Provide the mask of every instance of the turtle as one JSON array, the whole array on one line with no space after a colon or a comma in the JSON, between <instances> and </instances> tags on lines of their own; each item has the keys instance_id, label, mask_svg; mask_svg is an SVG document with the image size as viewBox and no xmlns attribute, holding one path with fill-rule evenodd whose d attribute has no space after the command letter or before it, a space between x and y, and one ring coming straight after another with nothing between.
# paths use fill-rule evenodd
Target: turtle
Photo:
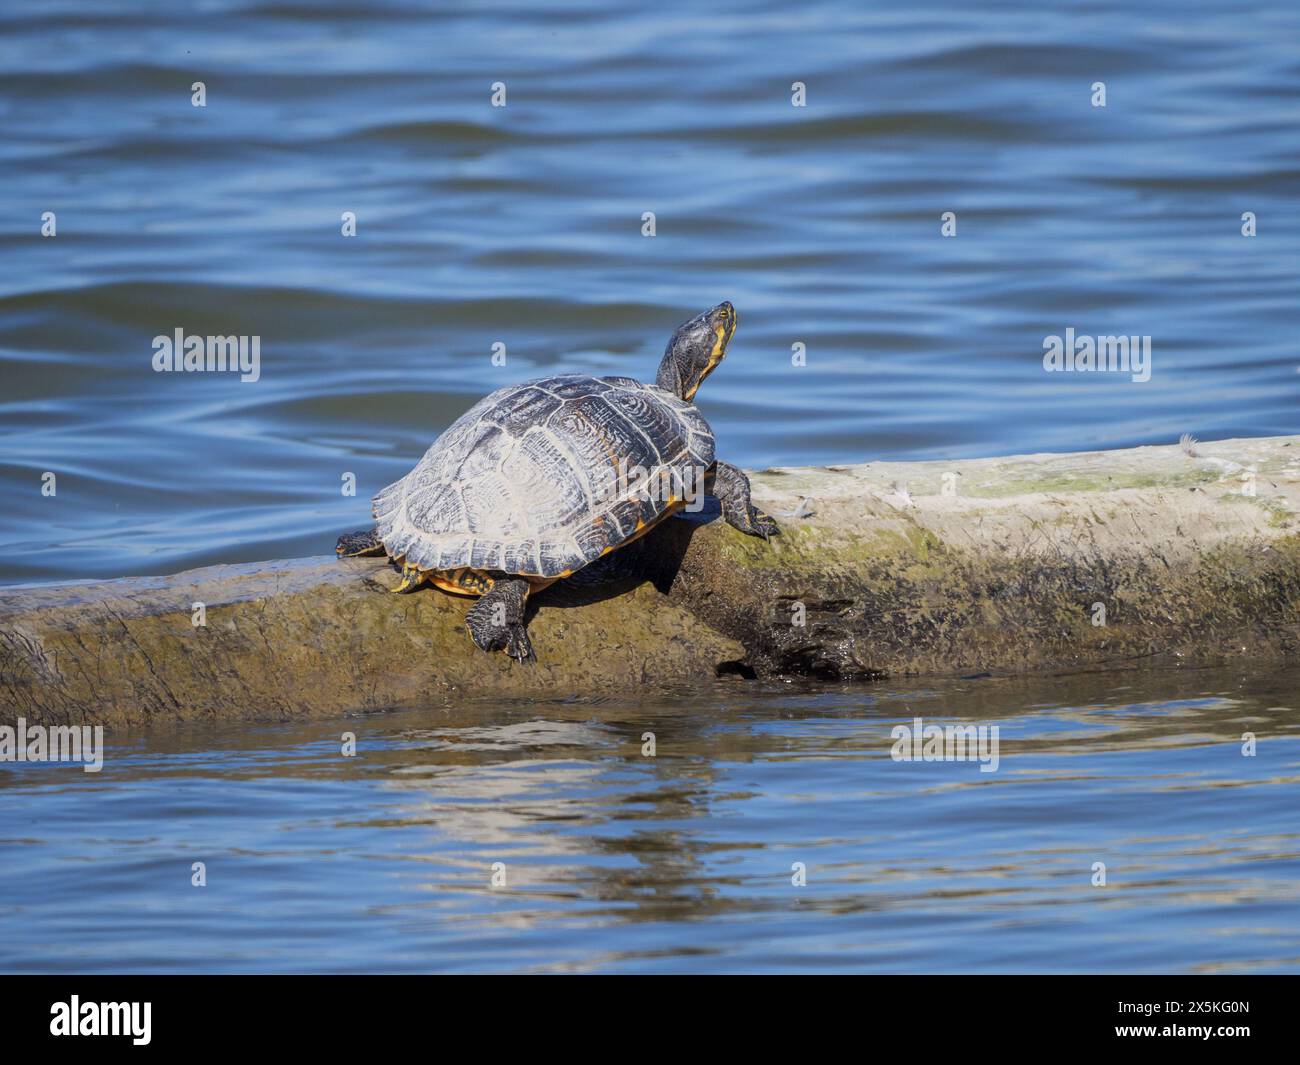
<instances>
[{"instance_id":1,"label":"turtle","mask_svg":"<svg viewBox=\"0 0 1300 1065\"><path fill-rule=\"evenodd\" d=\"M669 339L653 385L627 377L563 374L502 387L482 399L441 434L410 472L372 497L373 528L339 537L337 556L386 555L403 569L397 592L408 593L428 584L452 593L480 597L465 617L471 638L485 652L502 651L520 663L537 660L524 621L528 597L646 534L659 523L685 509L698 509L706 492L718 499L725 522L743 533L767 540L780 532L776 521L752 506L750 481L741 469L716 459L714 434L693 400L701 383L723 359L738 323L734 306L726 301L680 325Z\"/></svg>"}]
</instances>

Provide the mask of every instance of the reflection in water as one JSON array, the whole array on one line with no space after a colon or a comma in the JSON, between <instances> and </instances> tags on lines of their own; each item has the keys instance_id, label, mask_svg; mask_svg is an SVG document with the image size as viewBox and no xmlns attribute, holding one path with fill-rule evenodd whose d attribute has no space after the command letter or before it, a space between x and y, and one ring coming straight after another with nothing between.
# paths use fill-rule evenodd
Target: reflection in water
<instances>
[{"instance_id":1,"label":"reflection in water","mask_svg":"<svg viewBox=\"0 0 1300 1065\"><path fill-rule=\"evenodd\" d=\"M0 777L2 968L338 970L618 969L623 970L1271 970L1300 968L1300 828L1296 820L1300 673L1266 677L1216 671L823 688L726 682L664 700L462 705L297 725L182 730L113 740L100 778L38 766L10 767ZM984 775L975 763L891 761L891 727L919 716L927 722L999 725L1000 770ZM190 862L207 862L209 887L189 887ZM356 732L358 756L340 757L340 736ZM1243 733L1257 736L1257 755L1242 757ZM493 863L503 863L505 886L492 887ZM1093 886L1096 862L1105 863L1106 886ZM806 868L806 886L792 885L796 862ZM647 732L654 734L655 757L641 754Z\"/></svg>"}]
</instances>

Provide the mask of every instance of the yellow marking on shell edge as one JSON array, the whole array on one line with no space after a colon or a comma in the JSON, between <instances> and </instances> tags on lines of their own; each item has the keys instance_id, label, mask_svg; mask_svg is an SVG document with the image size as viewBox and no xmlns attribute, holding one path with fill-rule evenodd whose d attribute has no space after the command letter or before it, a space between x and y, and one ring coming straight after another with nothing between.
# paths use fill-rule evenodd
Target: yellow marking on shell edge
<instances>
[{"instance_id":1,"label":"yellow marking on shell edge","mask_svg":"<svg viewBox=\"0 0 1300 1065\"><path fill-rule=\"evenodd\" d=\"M493 579L480 571L464 568L447 571L428 571L424 578L442 590L458 595L475 597L483 595L490 591L495 583Z\"/></svg>"},{"instance_id":2,"label":"yellow marking on shell edge","mask_svg":"<svg viewBox=\"0 0 1300 1065\"><path fill-rule=\"evenodd\" d=\"M497 580L483 571L464 568L459 570L445 571L424 571L421 576L430 583L445 591L464 596L480 596L486 594L494 587ZM512 575L529 579L533 590L541 590L560 578L556 577L545 577L541 573L519 572Z\"/></svg>"},{"instance_id":3,"label":"yellow marking on shell edge","mask_svg":"<svg viewBox=\"0 0 1300 1065\"><path fill-rule=\"evenodd\" d=\"M636 528L632 534L618 544L606 548L601 554L606 554L619 547L625 546L644 536L665 520L684 508L685 503L680 501L665 508L663 512L647 524L643 520L639 520Z\"/></svg>"}]
</instances>

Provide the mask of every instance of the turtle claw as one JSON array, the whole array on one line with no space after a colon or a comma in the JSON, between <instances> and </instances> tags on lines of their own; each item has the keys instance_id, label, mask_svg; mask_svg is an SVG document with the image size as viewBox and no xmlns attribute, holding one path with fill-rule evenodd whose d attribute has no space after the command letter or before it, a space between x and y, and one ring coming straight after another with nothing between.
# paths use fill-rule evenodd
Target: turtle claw
<instances>
[{"instance_id":1,"label":"turtle claw","mask_svg":"<svg viewBox=\"0 0 1300 1065\"><path fill-rule=\"evenodd\" d=\"M508 656L522 664L531 664L536 662L536 657L526 630L523 624L516 624L508 627L508 631L504 650Z\"/></svg>"},{"instance_id":2,"label":"turtle claw","mask_svg":"<svg viewBox=\"0 0 1300 1065\"><path fill-rule=\"evenodd\" d=\"M470 624L470 634L476 645L482 650L489 653L503 651L512 659L521 663L536 663L536 657L525 627L522 623L514 623L499 627L490 627L474 624Z\"/></svg>"},{"instance_id":3,"label":"turtle claw","mask_svg":"<svg viewBox=\"0 0 1300 1065\"><path fill-rule=\"evenodd\" d=\"M780 528L777 522L771 517L756 510L750 517L754 525L754 534L768 541L771 537L780 535Z\"/></svg>"},{"instance_id":4,"label":"turtle claw","mask_svg":"<svg viewBox=\"0 0 1300 1065\"><path fill-rule=\"evenodd\" d=\"M713 493L721 504L724 520L743 534L759 537L766 541L780 533L779 527L774 519L758 510L751 503L751 484L742 470L723 462L719 462L715 465Z\"/></svg>"},{"instance_id":5,"label":"turtle claw","mask_svg":"<svg viewBox=\"0 0 1300 1065\"><path fill-rule=\"evenodd\" d=\"M402 579L398 586L391 590L396 594L408 594L417 590L424 582L424 576L416 566L404 565L402 571Z\"/></svg>"},{"instance_id":6,"label":"turtle claw","mask_svg":"<svg viewBox=\"0 0 1300 1065\"><path fill-rule=\"evenodd\" d=\"M474 642L484 652L503 651L511 658L521 663L537 661L524 622L524 608L528 593L528 583L521 579L498 579L491 590L467 611L465 621Z\"/></svg>"},{"instance_id":7,"label":"turtle claw","mask_svg":"<svg viewBox=\"0 0 1300 1065\"><path fill-rule=\"evenodd\" d=\"M771 537L780 535L780 529L775 519L751 506L738 520L728 522L736 528L747 535L754 536L769 542Z\"/></svg>"}]
</instances>

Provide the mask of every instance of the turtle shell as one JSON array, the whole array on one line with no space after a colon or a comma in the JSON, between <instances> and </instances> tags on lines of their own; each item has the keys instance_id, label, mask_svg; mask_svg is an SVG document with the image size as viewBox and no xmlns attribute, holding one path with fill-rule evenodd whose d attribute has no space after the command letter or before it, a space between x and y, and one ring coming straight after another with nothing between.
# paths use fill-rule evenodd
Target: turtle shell
<instances>
[{"instance_id":1,"label":"turtle shell","mask_svg":"<svg viewBox=\"0 0 1300 1065\"><path fill-rule=\"evenodd\" d=\"M509 386L491 393L452 424L405 477L382 490L372 500L378 535L389 554L423 570L448 570L464 567L546 578L567 575L630 539L664 515L671 505L670 494L682 499L682 482L702 492L700 482L673 481L671 491L647 490L634 470L657 471L666 486L673 475L699 478L714 462L714 436L699 410L668 391L627 378L562 375Z\"/></svg>"}]
</instances>

